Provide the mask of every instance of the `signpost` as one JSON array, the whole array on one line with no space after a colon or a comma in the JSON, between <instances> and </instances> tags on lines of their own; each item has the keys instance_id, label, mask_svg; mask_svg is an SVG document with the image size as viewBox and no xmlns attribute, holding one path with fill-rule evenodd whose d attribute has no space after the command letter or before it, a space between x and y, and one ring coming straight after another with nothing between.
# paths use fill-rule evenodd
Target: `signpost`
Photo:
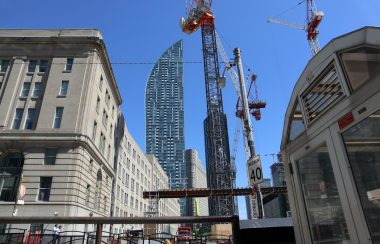
<instances>
[{"instance_id":1,"label":"signpost","mask_svg":"<svg viewBox=\"0 0 380 244\"><path fill-rule=\"evenodd\" d=\"M259 156L256 156L252 159L248 160L249 181L251 186L253 186L263 182L263 174L261 165L261 161Z\"/></svg>"}]
</instances>

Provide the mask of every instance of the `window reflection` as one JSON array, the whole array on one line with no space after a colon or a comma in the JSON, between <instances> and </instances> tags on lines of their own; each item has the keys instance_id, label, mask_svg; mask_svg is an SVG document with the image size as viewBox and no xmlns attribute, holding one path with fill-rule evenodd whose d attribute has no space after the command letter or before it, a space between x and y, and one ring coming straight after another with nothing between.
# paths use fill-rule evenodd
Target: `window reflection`
<instances>
[{"instance_id":1,"label":"window reflection","mask_svg":"<svg viewBox=\"0 0 380 244\"><path fill-rule=\"evenodd\" d=\"M313 152L297 162L304 196L309 223L314 243L342 243L343 240L348 240L349 238L348 232L336 183L326 145L323 145Z\"/></svg>"},{"instance_id":2,"label":"window reflection","mask_svg":"<svg viewBox=\"0 0 380 244\"><path fill-rule=\"evenodd\" d=\"M1 158L0 159L0 201L15 201L21 177L22 169L24 162L24 156L20 153L10 153Z\"/></svg>"},{"instance_id":3,"label":"window reflection","mask_svg":"<svg viewBox=\"0 0 380 244\"><path fill-rule=\"evenodd\" d=\"M380 243L380 110L375 113L343 133L343 137L351 167L352 172L360 199L362 204L364 214L372 237L371 239L377 243Z\"/></svg>"},{"instance_id":4,"label":"window reflection","mask_svg":"<svg viewBox=\"0 0 380 244\"><path fill-rule=\"evenodd\" d=\"M305 131L305 128L302 115L300 106L297 100L290 118L290 125L289 136L288 140L291 141L292 141Z\"/></svg>"},{"instance_id":5,"label":"window reflection","mask_svg":"<svg viewBox=\"0 0 380 244\"><path fill-rule=\"evenodd\" d=\"M347 77L352 89L355 90L363 84L374 77L379 75L380 69L380 49L376 48L366 47L361 47L341 54L341 58Z\"/></svg>"}]
</instances>

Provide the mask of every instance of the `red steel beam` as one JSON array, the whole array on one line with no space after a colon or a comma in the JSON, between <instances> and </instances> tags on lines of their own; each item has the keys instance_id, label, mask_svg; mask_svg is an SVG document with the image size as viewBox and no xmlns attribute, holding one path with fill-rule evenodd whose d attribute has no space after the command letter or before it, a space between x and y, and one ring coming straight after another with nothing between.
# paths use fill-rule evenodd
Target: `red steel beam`
<instances>
[{"instance_id":1,"label":"red steel beam","mask_svg":"<svg viewBox=\"0 0 380 244\"><path fill-rule=\"evenodd\" d=\"M236 196L251 195L259 190L256 188L246 188L224 189L219 189L197 188L191 189L166 189L155 191L143 191L143 198L147 199L150 198L182 198L191 197L189 198L198 197L222 196ZM259 189L262 194L267 194L271 193L276 194L286 194L287 190L285 186L280 187L264 187Z\"/></svg>"}]
</instances>

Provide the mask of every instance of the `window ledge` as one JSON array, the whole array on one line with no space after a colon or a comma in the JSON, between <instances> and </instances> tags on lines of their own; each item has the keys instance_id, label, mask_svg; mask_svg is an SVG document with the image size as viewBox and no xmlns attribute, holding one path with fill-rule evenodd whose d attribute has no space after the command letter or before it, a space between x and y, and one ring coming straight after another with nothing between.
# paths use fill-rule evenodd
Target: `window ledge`
<instances>
[{"instance_id":1,"label":"window ledge","mask_svg":"<svg viewBox=\"0 0 380 244\"><path fill-rule=\"evenodd\" d=\"M1 72L0 70L0 75L5 75L7 73L5 72Z\"/></svg>"},{"instance_id":2,"label":"window ledge","mask_svg":"<svg viewBox=\"0 0 380 244\"><path fill-rule=\"evenodd\" d=\"M47 72L37 72L37 75L42 76Z\"/></svg>"},{"instance_id":3,"label":"window ledge","mask_svg":"<svg viewBox=\"0 0 380 244\"><path fill-rule=\"evenodd\" d=\"M68 96L64 95L58 95L57 98L66 98Z\"/></svg>"},{"instance_id":4,"label":"window ledge","mask_svg":"<svg viewBox=\"0 0 380 244\"><path fill-rule=\"evenodd\" d=\"M22 100L27 100L27 96L20 96L19 99Z\"/></svg>"},{"instance_id":5,"label":"window ledge","mask_svg":"<svg viewBox=\"0 0 380 244\"><path fill-rule=\"evenodd\" d=\"M72 73L72 70L63 70L62 73Z\"/></svg>"}]
</instances>

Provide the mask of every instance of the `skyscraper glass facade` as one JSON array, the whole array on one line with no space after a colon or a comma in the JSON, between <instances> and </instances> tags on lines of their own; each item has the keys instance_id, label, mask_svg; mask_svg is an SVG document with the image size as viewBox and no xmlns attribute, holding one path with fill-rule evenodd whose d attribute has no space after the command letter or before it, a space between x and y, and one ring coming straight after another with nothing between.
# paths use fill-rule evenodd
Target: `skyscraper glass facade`
<instances>
[{"instance_id":1,"label":"skyscraper glass facade","mask_svg":"<svg viewBox=\"0 0 380 244\"><path fill-rule=\"evenodd\" d=\"M183 43L181 39L166 50L155 64L150 74L147 82L145 99L146 113L146 153L155 155L161 165L169 177L169 184L170 188L186 188L186 169L184 161L184 113L183 90Z\"/></svg>"}]
</instances>

